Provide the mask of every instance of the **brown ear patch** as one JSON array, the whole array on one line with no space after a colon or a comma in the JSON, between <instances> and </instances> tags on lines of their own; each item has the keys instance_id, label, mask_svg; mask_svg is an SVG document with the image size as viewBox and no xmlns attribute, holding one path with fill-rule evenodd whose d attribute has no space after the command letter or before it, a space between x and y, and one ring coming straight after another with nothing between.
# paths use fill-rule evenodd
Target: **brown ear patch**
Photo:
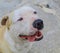
<instances>
[{"instance_id":1,"label":"brown ear patch","mask_svg":"<svg viewBox=\"0 0 60 53\"><path fill-rule=\"evenodd\" d=\"M7 19L8 21L8 16L6 16L2 19L1 24L2 25L6 25Z\"/></svg>"}]
</instances>

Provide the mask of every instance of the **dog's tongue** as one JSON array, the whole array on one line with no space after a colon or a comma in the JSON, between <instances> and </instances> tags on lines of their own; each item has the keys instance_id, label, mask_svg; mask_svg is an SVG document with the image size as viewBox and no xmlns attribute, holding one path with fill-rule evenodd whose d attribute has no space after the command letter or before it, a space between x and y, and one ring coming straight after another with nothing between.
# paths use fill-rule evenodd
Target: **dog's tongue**
<instances>
[{"instance_id":1,"label":"dog's tongue","mask_svg":"<svg viewBox=\"0 0 60 53\"><path fill-rule=\"evenodd\" d=\"M28 38L29 41L31 42L35 41L36 38L40 38L41 34L42 33L38 31L33 35L32 35L29 37Z\"/></svg>"},{"instance_id":2,"label":"dog's tongue","mask_svg":"<svg viewBox=\"0 0 60 53\"><path fill-rule=\"evenodd\" d=\"M35 40L36 38L40 38L41 36L41 32L37 31L34 35L24 36L26 35L22 36L24 35L19 36L24 39L26 39L30 42L36 41Z\"/></svg>"},{"instance_id":3,"label":"dog's tongue","mask_svg":"<svg viewBox=\"0 0 60 53\"><path fill-rule=\"evenodd\" d=\"M31 42L35 41L35 36L32 36L28 37L28 40Z\"/></svg>"}]
</instances>

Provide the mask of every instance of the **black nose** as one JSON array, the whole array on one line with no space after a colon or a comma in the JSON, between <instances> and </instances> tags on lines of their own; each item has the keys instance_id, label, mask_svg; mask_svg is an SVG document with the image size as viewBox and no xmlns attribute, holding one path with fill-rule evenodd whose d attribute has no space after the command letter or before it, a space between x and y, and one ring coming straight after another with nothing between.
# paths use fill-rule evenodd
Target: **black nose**
<instances>
[{"instance_id":1,"label":"black nose","mask_svg":"<svg viewBox=\"0 0 60 53\"><path fill-rule=\"evenodd\" d=\"M43 21L44 20L38 19L33 22L33 27L38 29L39 30L43 29L44 26Z\"/></svg>"}]
</instances>

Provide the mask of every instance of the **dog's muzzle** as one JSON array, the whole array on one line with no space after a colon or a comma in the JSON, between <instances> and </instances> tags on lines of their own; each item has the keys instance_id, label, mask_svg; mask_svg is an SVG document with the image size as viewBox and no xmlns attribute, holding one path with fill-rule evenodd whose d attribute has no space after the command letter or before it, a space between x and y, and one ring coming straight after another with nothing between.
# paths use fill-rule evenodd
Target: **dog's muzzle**
<instances>
[{"instance_id":1,"label":"dog's muzzle","mask_svg":"<svg viewBox=\"0 0 60 53\"><path fill-rule=\"evenodd\" d=\"M36 33L32 35L19 35L20 38L25 39L31 42L35 41L39 41L40 40L44 37L43 36L40 30L42 30L44 26L43 21L44 20L38 19L33 22L33 27L37 29Z\"/></svg>"},{"instance_id":2,"label":"dog's muzzle","mask_svg":"<svg viewBox=\"0 0 60 53\"><path fill-rule=\"evenodd\" d=\"M36 32L36 33L32 35L27 35L29 36L25 35L19 35L20 38L28 40L29 42L38 41L42 39L43 37L42 33L39 31Z\"/></svg>"}]
</instances>

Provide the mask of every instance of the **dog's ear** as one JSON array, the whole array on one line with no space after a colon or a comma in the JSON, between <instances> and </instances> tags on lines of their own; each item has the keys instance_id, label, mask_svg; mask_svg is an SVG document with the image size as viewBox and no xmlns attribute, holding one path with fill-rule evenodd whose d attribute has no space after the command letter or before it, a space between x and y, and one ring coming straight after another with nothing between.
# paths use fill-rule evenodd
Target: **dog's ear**
<instances>
[{"instance_id":1,"label":"dog's ear","mask_svg":"<svg viewBox=\"0 0 60 53\"><path fill-rule=\"evenodd\" d=\"M7 21L9 18L8 16L4 16L2 20L1 19L1 24L2 26L6 25Z\"/></svg>"},{"instance_id":2,"label":"dog's ear","mask_svg":"<svg viewBox=\"0 0 60 53\"><path fill-rule=\"evenodd\" d=\"M1 20L1 26L6 26L9 30L9 28L12 23L12 22L9 17L10 16L4 16Z\"/></svg>"}]
</instances>

